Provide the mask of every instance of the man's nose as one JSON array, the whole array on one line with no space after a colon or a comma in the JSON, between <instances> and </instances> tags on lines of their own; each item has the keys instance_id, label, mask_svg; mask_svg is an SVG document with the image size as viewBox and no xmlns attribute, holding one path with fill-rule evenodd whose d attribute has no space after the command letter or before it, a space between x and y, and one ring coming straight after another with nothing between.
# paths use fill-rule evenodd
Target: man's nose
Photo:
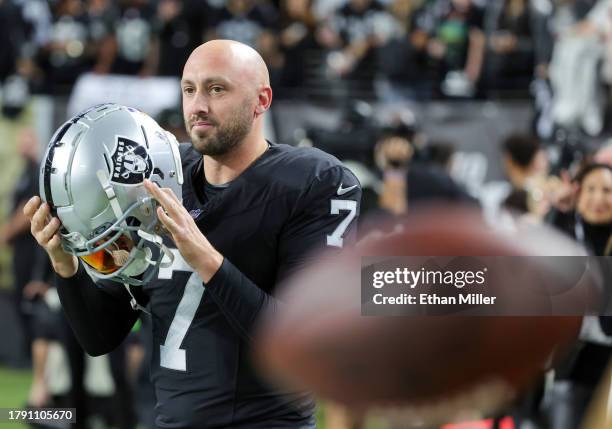
<instances>
[{"instance_id":1,"label":"man's nose","mask_svg":"<svg viewBox=\"0 0 612 429\"><path fill-rule=\"evenodd\" d=\"M189 106L189 112L190 116L208 115L209 111L209 106L207 98L201 93L198 93L192 100Z\"/></svg>"}]
</instances>

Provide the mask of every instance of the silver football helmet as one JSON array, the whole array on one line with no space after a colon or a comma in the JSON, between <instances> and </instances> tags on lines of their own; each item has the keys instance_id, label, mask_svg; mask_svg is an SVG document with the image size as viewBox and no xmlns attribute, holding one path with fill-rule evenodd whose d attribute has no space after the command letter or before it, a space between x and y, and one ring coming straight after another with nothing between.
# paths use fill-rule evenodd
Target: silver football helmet
<instances>
[{"instance_id":1,"label":"silver football helmet","mask_svg":"<svg viewBox=\"0 0 612 429\"><path fill-rule=\"evenodd\" d=\"M82 260L89 275L94 279L108 279L131 285L142 285L156 273L165 254L172 261L172 254L165 247L160 236L161 226L156 214L157 202L150 197L143 184L143 179L149 179L163 187L171 188L180 200L183 178L178 143L172 134L162 129L152 118L136 109L110 103L92 107L69 120L56 131L49 144L41 165L40 184L40 195L50 206L53 214L59 218L62 224L60 231L63 247Z\"/></svg>"}]
</instances>

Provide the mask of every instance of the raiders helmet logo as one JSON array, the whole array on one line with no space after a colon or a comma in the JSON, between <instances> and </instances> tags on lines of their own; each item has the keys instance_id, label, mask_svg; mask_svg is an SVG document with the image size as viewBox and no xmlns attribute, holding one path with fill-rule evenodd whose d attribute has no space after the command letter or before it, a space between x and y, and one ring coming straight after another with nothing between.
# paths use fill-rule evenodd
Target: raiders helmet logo
<instances>
[{"instance_id":1,"label":"raiders helmet logo","mask_svg":"<svg viewBox=\"0 0 612 429\"><path fill-rule=\"evenodd\" d=\"M112 156L113 172L112 170L111 182L122 184L140 184L145 178L149 178L153 169L152 162L145 147L127 138L118 136L116 148Z\"/></svg>"}]
</instances>

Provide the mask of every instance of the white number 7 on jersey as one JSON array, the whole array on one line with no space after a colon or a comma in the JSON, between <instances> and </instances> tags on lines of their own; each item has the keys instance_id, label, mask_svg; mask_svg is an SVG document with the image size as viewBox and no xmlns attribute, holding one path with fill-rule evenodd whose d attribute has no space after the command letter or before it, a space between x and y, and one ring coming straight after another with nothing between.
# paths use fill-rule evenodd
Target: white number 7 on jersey
<instances>
[{"instance_id":1,"label":"white number 7 on jersey","mask_svg":"<svg viewBox=\"0 0 612 429\"><path fill-rule=\"evenodd\" d=\"M331 214L335 215L339 214L341 210L349 212L345 219L343 219L333 232L333 233L327 236L327 245L342 248L343 246L343 236L351 222L356 217L357 211L357 202L354 200L347 200L331 199Z\"/></svg>"},{"instance_id":2,"label":"white number 7 on jersey","mask_svg":"<svg viewBox=\"0 0 612 429\"><path fill-rule=\"evenodd\" d=\"M205 289L199 275L186 263L177 249L170 249L174 254L174 259L171 267L165 268L160 268L158 278L163 279L171 279L173 271L183 271L192 272L185 286L183 294L169 328L164 344L160 345L160 366L179 371L187 371L187 361L186 350L180 347L194 318L201 301ZM167 261L167 255L163 258Z\"/></svg>"}]
</instances>

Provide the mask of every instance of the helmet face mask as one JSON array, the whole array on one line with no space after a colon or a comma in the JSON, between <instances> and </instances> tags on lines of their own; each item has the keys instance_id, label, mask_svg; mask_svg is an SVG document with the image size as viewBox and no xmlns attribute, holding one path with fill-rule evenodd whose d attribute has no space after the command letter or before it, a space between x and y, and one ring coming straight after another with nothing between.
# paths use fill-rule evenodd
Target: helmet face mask
<instances>
[{"instance_id":1,"label":"helmet face mask","mask_svg":"<svg viewBox=\"0 0 612 429\"><path fill-rule=\"evenodd\" d=\"M156 214L157 203L144 188L143 181L148 178L163 187L170 187L180 200L183 179L178 144L173 135L161 129L155 121L143 113L131 108L115 104L105 104L91 108L77 115L60 127L51 140L41 166L40 192L42 199L51 205L52 213L63 223L60 232L64 249L80 258L93 280L114 280L125 284L142 285L155 275L165 255L171 259L173 254L166 249L159 234L162 228Z\"/></svg>"}]
</instances>

